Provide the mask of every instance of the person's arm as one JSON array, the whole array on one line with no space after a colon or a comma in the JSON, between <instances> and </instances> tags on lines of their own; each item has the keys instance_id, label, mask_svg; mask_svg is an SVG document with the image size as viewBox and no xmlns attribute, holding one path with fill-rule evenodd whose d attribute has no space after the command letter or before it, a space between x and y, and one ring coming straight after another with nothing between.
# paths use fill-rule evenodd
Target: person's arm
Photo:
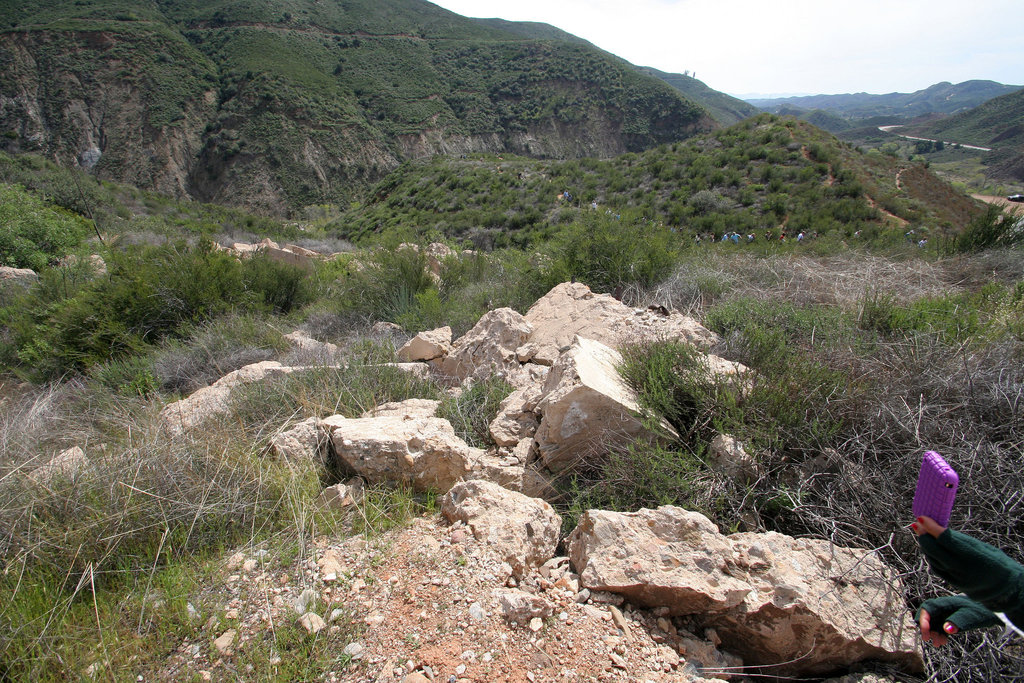
<instances>
[{"instance_id":1,"label":"person's arm","mask_svg":"<svg viewBox=\"0 0 1024 683\"><path fill-rule=\"evenodd\" d=\"M1024 568L997 548L959 532L943 527L928 517L919 517L911 527L918 536L918 541L929 565L936 574L968 595L931 599L923 604L919 617L923 639L938 646L946 641L945 635L931 626L941 623L945 632L951 634L961 630L986 627L1002 623L995 612L1004 612L1015 624L1024 622Z\"/></svg>"}]
</instances>

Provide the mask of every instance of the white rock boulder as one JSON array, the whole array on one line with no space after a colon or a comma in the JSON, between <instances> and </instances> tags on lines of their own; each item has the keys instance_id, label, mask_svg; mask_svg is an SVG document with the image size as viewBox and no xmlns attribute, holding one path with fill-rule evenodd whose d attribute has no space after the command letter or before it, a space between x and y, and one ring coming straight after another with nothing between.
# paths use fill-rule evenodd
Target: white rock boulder
<instances>
[{"instance_id":1,"label":"white rock boulder","mask_svg":"<svg viewBox=\"0 0 1024 683\"><path fill-rule=\"evenodd\" d=\"M186 398L171 403L164 407L160 414L165 426L172 436L177 436L198 425L213 416L227 413L229 409L229 400L233 389L237 386L291 373L304 368L285 366L276 361L265 361L245 366L224 376L209 386L201 388Z\"/></svg>"},{"instance_id":2,"label":"white rock boulder","mask_svg":"<svg viewBox=\"0 0 1024 683\"><path fill-rule=\"evenodd\" d=\"M657 510L643 509L635 513L588 511L569 538L569 554L585 588L619 593L638 606L667 607L671 614L690 614L717 631L724 649L741 656L748 665L771 665L774 676L811 676L830 672L864 660L884 660L911 672L921 671L923 664L915 643L916 629L905 606L900 581L871 551L838 547L824 540L797 539L776 533L720 535L716 526L700 514L665 505Z\"/></svg>"},{"instance_id":3,"label":"white rock boulder","mask_svg":"<svg viewBox=\"0 0 1024 683\"><path fill-rule=\"evenodd\" d=\"M483 451L469 446L457 436L448 420L432 417L416 417L392 416L350 419L339 416L324 418L322 424L328 433L335 452L343 465L371 482L409 483L416 490L446 492L456 483L471 473L477 460L483 455Z\"/></svg>"},{"instance_id":4,"label":"white rock boulder","mask_svg":"<svg viewBox=\"0 0 1024 683\"><path fill-rule=\"evenodd\" d=\"M500 308L484 314L471 330L454 342L453 347L440 366L443 373L460 381L471 376L477 379L484 379L497 372L518 372L520 364L516 355L516 349L524 343L532 330L522 315L510 308Z\"/></svg>"},{"instance_id":5,"label":"white rock boulder","mask_svg":"<svg viewBox=\"0 0 1024 683\"><path fill-rule=\"evenodd\" d=\"M719 337L691 318L675 313L665 316L649 310L635 309L625 305L608 294L595 294L583 283L561 283L536 302L528 311L525 318L533 329L526 344L517 355L522 362L530 361L551 366L572 343L575 336L593 339L613 348L644 339L675 339L685 341L706 349L719 341Z\"/></svg>"},{"instance_id":6,"label":"white rock boulder","mask_svg":"<svg viewBox=\"0 0 1024 683\"><path fill-rule=\"evenodd\" d=\"M419 333L400 348L397 353L399 359L406 362L429 361L445 356L451 349L452 343L452 329L448 326Z\"/></svg>"},{"instance_id":7,"label":"white rock boulder","mask_svg":"<svg viewBox=\"0 0 1024 683\"><path fill-rule=\"evenodd\" d=\"M74 479L88 466L88 460L86 454L80 446L74 446L60 452L44 464L31 472L30 477L32 481L43 486L48 486L58 480L63 479L69 480Z\"/></svg>"},{"instance_id":8,"label":"white rock boulder","mask_svg":"<svg viewBox=\"0 0 1024 683\"><path fill-rule=\"evenodd\" d=\"M622 380L616 368L621 361L621 354L598 341L577 337L572 346L564 352L547 377L537 409L542 415L535 437L542 461L552 472L560 472L575 465L580 461L615 444L638 438L656 438L645 427L638 417L639 409L634 392ZM666 434L671 429L666 425Z\"/></svg>"},{"instance_id":9,"label":"white rock boulder","mask_svg":"<svg viewBox=\"0 0 1024 683\"><path fill-rule=\"evenodd\" d=\"M442 513L450 522L463 521L478 541L485 544L494 555L511 566L515 576L522 576L530 567L538 567L554 556L560 535L561 518L547 502L505 489L489 481L475 480L456 484L443 498Z\"/></svg>"},{"instance_id":10,"label":"white rock boulder","mask_svg":"<svg viewBox=\"0 0 1024 683\"><path fill-rule=\"evenodd\" d=\"M524 439L533 437L539 424L535 409L542 395L542 384L531 384L515 390L500 403L498 413L489 426L489 432L496 445L500 447L514 446Z\"/></svg>"},{"instance_id":11,"label":"white rock boulder","mask_svg":"<svg viewBox=\"0 0 1024 683\"><path fill-rule=\"evenodd\" d=\"M435 417L440 401L431 399L415 399L385 403L365 412L361 417L367 418L372 417L400 417L404 419L427 417Z\"/></svg>"},{"instance_id":12,"label":"white rock boulder","mask_svg":"<svg viewBox=\"0 0 1024 683\"><path fill-rule=\"evenodd\" d=\"M280 432L271 437L271 448L274 454L286 461L296 463L300 463L305 461L324 462L324 448L326 444L326 436L321 428L319 419L314 417L303 421L294 425L288 429Z\"/></svg>"},{"instance_id":13,"label":"white rock boulder","mask_svg":"<svg viewBox=\"0 0 1024 683\"><path fill-rule=\"evenodd\" d=\"M6 266L0 266L0 283L7 282L14 282L26 284L34 282L38 280L39 276L34 270L26 268L17 268Z\"/></svg>"},{"instance_id":14,"label":"white rock boulder","mask_svg":"<svg viewBox=\"0 0 1024 683\"><path fill-rule=\"evenodd\" d=\"M717 434L708 445L708 464L714 469L728 477L744 483L755 481L760 476L760 468L757 462L746 450L741 442L731 435Z\"/></svg>"}]
</instances>

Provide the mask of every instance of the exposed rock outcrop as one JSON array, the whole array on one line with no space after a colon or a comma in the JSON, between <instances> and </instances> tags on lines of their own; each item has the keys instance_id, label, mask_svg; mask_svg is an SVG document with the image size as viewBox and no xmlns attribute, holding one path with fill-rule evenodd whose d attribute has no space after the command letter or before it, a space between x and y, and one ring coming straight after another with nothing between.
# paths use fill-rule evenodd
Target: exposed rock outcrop
<instances>
[{"instance_id":1,"label":"exposed rock outcrop","mask_svg":"<svg viewBox=\"0 0 1024 683\"><path fill-rule=\"evenodd\" d=\"M484 451L469 446L456 436L450 422L441 418L393 416L351 419L340 416L325 417L322 424L329 434L333 448L341 464L372 482L385 481L408 484L421 491L431 490L444 492L470 473Z\"/></svg>"},{"instance_id":2,"label":"exposed rock outcrop","mask_svg":"<svg viewBox=\"0 0 1024 683\"><path fill-rule=\"evenodd\" d=\"M510 565L515 576L521 576L530 568L539 566L554 556L560 535L561 519L548 503L504 488L491 482L476 480L459 483L446 494L442 503L442 513L450 522L461 521L469 528L477 540L486 543L488 550Z\"/></svg>"},{"instance_id":3,"label":"exposed rock outcrop","mask_svg":"<svg viewBox=\"0 0 1024 683\"><path fill-rule=\"evenodd\" d=\"M826 541L797 539L777 533L720 535L716 526L702 515L666 505L656 510L643 509L635 513L588 511L568 539L570 556L585 588L624 594L633 604L668 608L670 614L692 614L716 629L726 649L742 656L748 665L773 665L773 675L806 675L827 673L866 659L886 660L912 671L921 670L922 662L915 643L915 629L904 606L898 578L870 551L838 547Z\"/></svg>"}]
</instances>

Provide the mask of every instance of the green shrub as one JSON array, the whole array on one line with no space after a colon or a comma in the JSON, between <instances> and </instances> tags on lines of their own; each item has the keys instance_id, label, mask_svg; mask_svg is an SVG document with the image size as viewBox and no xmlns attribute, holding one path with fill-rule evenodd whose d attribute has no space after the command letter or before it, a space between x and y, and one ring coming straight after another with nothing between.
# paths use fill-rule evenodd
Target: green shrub
<instances>
[{"instance_id":1,"label":"green shrub","mask_svg":"<svg viewBox=\"0 0 1024 683\"><path fill-rule=\"evenodd\" d=\"M286 314L310 302L313 297L311 279L307 271L297 266L278 262L265 255L256 255L243 263L242 280L245 288L259 295L259 299L269 311L280 314Z\"/></svg>"},{"instance_id":2,"label":"green shrub","mask_svg":"<svg viewBox=\"0 0 1024 683\"><path fill-rule=\"evenodd\" d=\"M984 212L972 219L964 231L954 238L951 251L961 253L977 252L998 246L1007 247L1024 242L1024 220L1017 216L1013 216L1006 212L999 205L989 204Z\"/></svg>"},{"instance_id":3,"label":"green shrub","mask_svg":"<svg viewBox=\"0 0 1024 683\"><path fill-rule=\"evenodd\" d=\"M641 442L637 442L603 455L593 468L577 473L573 478L558 484L565 498L563 528L570 530L576 526L581 515L589 509L624 511L635 511L643 507L654 508L663 505L673 505L700 512L714 519L719 506L719 497L724 491L721 481L704 465L704 450L691 451L684 448Z\"/></svg>"},{"instance_id":4,"label":"green shrub","mask_svg":"<svg viewBox=\"0 0 1024 683\"><path fill-rule=\"evenodd\" d=\"M680 441L691 449L698 449L717 431L729 428L724 426L737 419L738 393L733 383L712 374L706 357L689 344L672 341L658 341L645 344L625 347L622 351L623 360L619 371L625 381L637 393L637 401L654 429L658 429L662 421L667 422L675 431Z\"/></svg>"},{"instance_id":5,"label":"green shrub","mask_svg":"<svg viewBox=\"0 0 1024 683\"><path fill-rule=\"evenodd\" d=\"M514 387L502 378L493 376L485 380L476 382L467 390L456 396L447 396L441 400L437 413L438 417L446 419L452 424L457 435L473 447L488 448L495 445L489 431L489 426L497 414L501 402L513 391Z\"/></svg>"},{"instance_id":6,"label":"green shrub","mask_svg":"<svg viewBox=\"0 0 1024 683\"><path fill-rule=\"evenodd\" d=\"M135 248L109 256L107 276L91 279L77 279L69 285L65 272L55 272L45 275L43 284L17 307L9 306L5 312L18 362L36 377L51 377L70 371L80 371L95 364L146 352L150 345L161 340L181 336L189 327L235 311L284 310L309 298L296 269L262 261L239 263L231 255L213 250L209 245L190 247L180 244L171 246Z\"/></svg>"},{"instance_id":7,"label":"green shrub","mask_svg":"<svg viewBox=\"0 0 1024 683\"><path fill-rule=\"evenodd\" d=\"M30 268L39 272L48 264L64 256L82 241L88 231L88 226L83 219L64 210L42 201L19 186L0 185L0 264L20 268Z\"/></svg>"},{"instance_id":8,"label":"green shrub","mask_svg":"<svg viewBox=\"0 0 1024 683\"><path fill-rule=\"evenodd\" d=\"M567 228L558 248L558 255L552 271L557 280L573 279L585 283L595 291L608 292L632 285L650 287L665 278L671 270L677 250L677 242L670 229L644 218L629 218L588 211Z\"/></svg>"}]
</instances>

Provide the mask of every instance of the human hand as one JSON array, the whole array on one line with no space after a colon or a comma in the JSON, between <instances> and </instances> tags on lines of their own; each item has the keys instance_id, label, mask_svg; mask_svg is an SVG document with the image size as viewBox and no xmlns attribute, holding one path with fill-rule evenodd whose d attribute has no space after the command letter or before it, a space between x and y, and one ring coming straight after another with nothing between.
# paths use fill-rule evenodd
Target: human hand
<instances>
[{"instance_id":1,"label":"human hand","mask_svg":"<svg viewBox=\"0 0 1024 683\"><path fill-rule=\"evenodd\" d=\"M911 530L918 536L926 533L934 538L938 538L946 529L929 517L923 516L916 518L916 522L910 525Z\"/></svg>"},{"instance_id":2,"label":"human hand","mask_svg":"<svg viewBox=\"0 0 1024 683\"><path fill-rule=\"evenodd\" d=\"M931 616L929 612L922 608L919 617L919 624L921 631L922 640L926 643L932 644L936 648L941 647L948 642L947 634L952 635L958 632L956 625L946 621L941 630L931 631Z\"/></svg>"}]
</instances>

